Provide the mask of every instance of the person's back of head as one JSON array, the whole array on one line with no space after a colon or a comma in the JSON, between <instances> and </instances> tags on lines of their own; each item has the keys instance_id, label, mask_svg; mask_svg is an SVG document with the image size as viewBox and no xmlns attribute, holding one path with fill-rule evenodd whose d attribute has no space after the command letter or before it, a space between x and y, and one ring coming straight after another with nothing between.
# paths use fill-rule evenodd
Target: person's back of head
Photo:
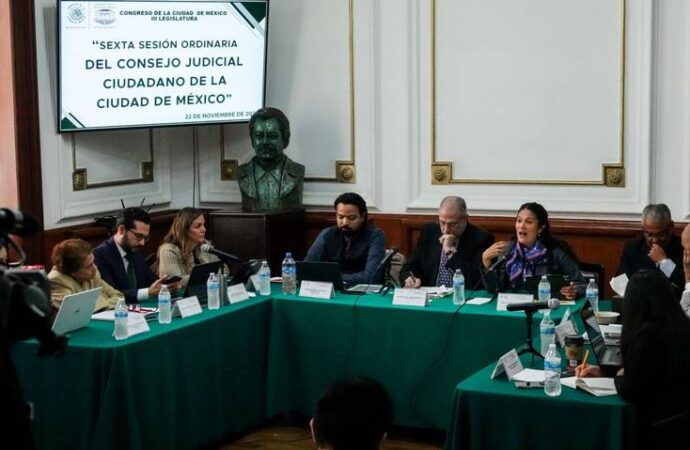
<instances>
[{"instance_id":1,"label":"person's back of head","mask_svg":"<svg viewBox=\"0 0 690 450\"><path fill-rule=\"evenodd\" d=\"M321 396L317 402L314 415L311 424L313 438L319 448L334 450L378 450L386 434L392 423L393 413L393 408L391 400L384 387L376 381L366 378L358 378L334 382Z\"/></svg>"}]
</instances>

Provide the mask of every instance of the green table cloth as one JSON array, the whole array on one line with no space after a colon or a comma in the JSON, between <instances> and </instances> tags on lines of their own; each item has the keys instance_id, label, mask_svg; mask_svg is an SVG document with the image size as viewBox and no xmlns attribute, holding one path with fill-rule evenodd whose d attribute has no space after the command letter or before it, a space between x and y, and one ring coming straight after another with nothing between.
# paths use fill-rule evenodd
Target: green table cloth
<instances>
[{"instance_id":1,"label":"green table cloth","mask_svg":"<svg viewBox=\"0 0 690 450\"><path fill-rule=\"evenodd\" d=\"M220 439L227 433L241 431L264 423L267 322L270 299L260 298L233 305L184 319L176 318L169 326L150 321L151 331L118 342L112 338L113 322L92 321L89 327L72 332L65 357L59 358L35 356L38 344L33 340L13 345L12 352L25 398L34 404L33 435L38 449L156 449L193 448Z\"/></svg>"},{"instance_id":2,"label":"green table cloth","mask_svg":"<svg viewBox=\"0 0 690 450\"><path fill-rule=\"evenodd\" d=\"M539 449L579 450L590 449L616 450L631 447L633 443L634 412L632 407L617 396L597 397L583 391L562 387L562 394L558 397L548 397L541 388L519 389L504 377L491 381L490 376L496 363L486 367L462 382L455 389L445 448L446 450ZM528 358L522 357L523 363L528 368Z\"/></svg>"},{"instance_id":3,"label":"green table cloth","mask_svg":"<svg viewBox=\"0 0 690 450\"><path fill-rule=\"evenodd\" d=\"M334 379L352 376L367 376L381 381L391 394L395 409L394 424L402 426L443 429L447 426L453 392L458 383L514 347L518 347L526 341L526 315L522 312L496 312L496 301L481 306L465 305L459 311L450 297L434 300L427 308L392 306L392 293L385 297L375 294L363 296L339 295L330 301L278 295L273 303L268 355L267 413L269 417L286 413L312 414L315 398ZM538 339L541 312L534 315L533 336ZM562 307L552 313L555 318L561 318L566 308ZM576 312L584 304L582 300L570 309ZM474 294L489 294L468 292L468 297Z\"/></svg>"}]
</instances>

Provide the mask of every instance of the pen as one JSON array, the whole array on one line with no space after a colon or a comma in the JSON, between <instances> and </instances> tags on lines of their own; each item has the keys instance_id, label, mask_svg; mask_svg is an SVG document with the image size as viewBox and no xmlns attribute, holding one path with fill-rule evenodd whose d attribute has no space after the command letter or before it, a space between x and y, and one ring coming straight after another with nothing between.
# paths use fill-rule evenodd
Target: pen
<instances>
[{"instance_id":1,"label":"pen","mask_svg":"<svg viewBox=\"0 0 690 450\"><path fill-rule=\"evenodd\" d=\"M586 367L589 354L589 350L586 350L580 369L579 373L582 373ZM579 376L578 377L579 379Z\"/></svg>"}]
</instances>

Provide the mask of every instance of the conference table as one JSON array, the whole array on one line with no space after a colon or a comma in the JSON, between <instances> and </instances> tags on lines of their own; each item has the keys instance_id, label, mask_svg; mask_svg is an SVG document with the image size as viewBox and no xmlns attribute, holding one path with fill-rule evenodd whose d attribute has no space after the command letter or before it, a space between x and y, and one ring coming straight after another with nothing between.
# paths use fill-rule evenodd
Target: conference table
<instances>
[{"instance_id":1,"label":"conference table","mask_svg":"<svg viewBox=\"0 0 690 450\"><path fill-rule=\"evenodd\" d=\"M454 391L459 382L525 341L526 327L523 312L496 312L496 304L454 306L450 297L433 300L426 308L392 305L392 295L371 294L360 296L338 294L335 298L323 300L281 294L278 284L270 296L262 296L183 319L177 318L168 326L150 322L151 331L118 342L112 338L112 322L91 321L90 326L72 333L66 355L61 358L35 356L37 341L15 343L12 352L25 397L34 404L33 430L38 448L150 449L194 448L223 439L226 435L257 428L273 417L297 414L310 416L319 393L333 380L351 376L368 376L383 382L395 403L395 425L443 430L448 426ZM533 326L536 337L541 316L537 312ZM552 315L559 319L565 310L563 306ZM570 310L579 310L583 301L578 301Z\"/></svg>"},{"instance_id":2,"label":"conference table","mask_svg":"<svg viewBox=\"0 0 690 450\"><path fill-rule=\"evenodd\" d=\"M493 363L458 384L453 395L453 406L446 438L445 450L468 450L517 449L544 450L556 448L560 450L606 449L613 450L634 448L634 430L635 416L633 407L618 396L597 397L582 390L574 390L564 386L559 397L547 397L542 388L528 389L517 389L511 381L504 378L491 380L490 376L494 368Z\"/></svg>"},{"instance_id":3,"label":"conference table","mask_svg":"<svg viewBox=\"0 0 690 450\"><path fill-rule=\"evenodd\" d=\"M66 355L60 358L36 356L37 342L31 341L16 343L11 350L25 397L34 407L33 433L37 449L155 449L194 448L219 439L228 433L243 431L264 424L267 322L270 303L264 299L251 299L245 302L183 319L175 318L169 326L150 321L150 331L118 342L112 337L113 323L92 320L89 327L72 332Z\"/></svg>"}]
</instances>

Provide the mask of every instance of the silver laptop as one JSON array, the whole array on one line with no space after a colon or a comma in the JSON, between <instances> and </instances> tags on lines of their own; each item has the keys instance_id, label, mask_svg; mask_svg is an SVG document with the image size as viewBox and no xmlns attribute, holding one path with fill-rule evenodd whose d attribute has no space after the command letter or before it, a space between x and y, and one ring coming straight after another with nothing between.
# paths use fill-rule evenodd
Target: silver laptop
<instances>
[{"instance_id":1,"label":"silver laptop","mask_svg":"<svg viewBox=\"0 0 690 450\"><path fill-rule=\"evenodd\" d=\"M97 301L103 288L99 287L93 289L65 296L53 322L52 329L55 334L65 334L80 328L86 327L90 321Z\"/></svg>"}]
</instances>

